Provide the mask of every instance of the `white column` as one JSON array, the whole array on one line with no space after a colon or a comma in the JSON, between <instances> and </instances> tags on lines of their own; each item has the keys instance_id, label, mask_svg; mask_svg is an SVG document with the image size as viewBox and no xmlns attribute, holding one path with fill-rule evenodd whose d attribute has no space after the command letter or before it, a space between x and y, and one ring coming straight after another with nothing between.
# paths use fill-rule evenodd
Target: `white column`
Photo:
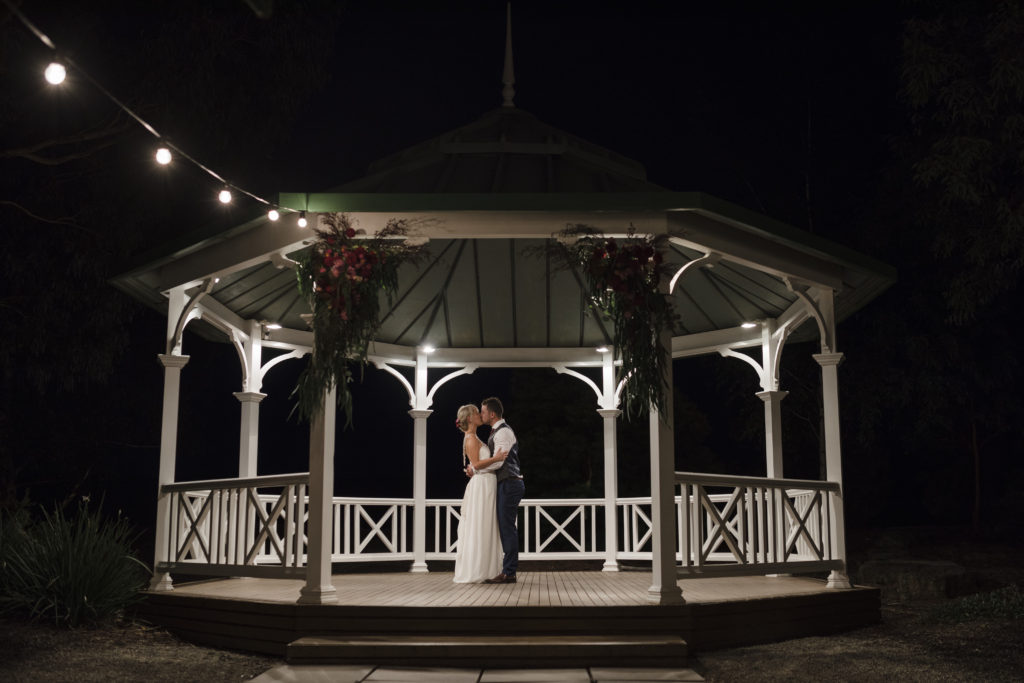
<instances>
[{"instance_id":1,"label":"white column","mask_svg":"<svg viewBox=\"0 0 1024 683\"><path fill-rule=\"evenodd\" d=\"M783 478L783 452L781 414L781 402L788 394L787 391L763 391L756 394L764 403L767 478Z\"/></svg>"},{"instance_id":2,"label":"white column","mask_svg":"<svg viewBox=\"0 0 1024 683\"><path fill-rule=\"evenodd\" d=\"M841 446L839 415L838 384L837 368L844 358L843 353L822 353L812 355L822 368L823 403L827 480L840 484L840 494L833 498L834 502L832 534L832 543L836 557L844 562L844 569L831 571L827 585L831 588L851 588L846 569L845 525L843 506Z\"/></svg>"},{"instance_id":3,"label":"white column","mask_svg":"<svg viewBox=\"0 0 1024 683\"><path fill-rule=\"evenodd\" d=\"M409 414L414 420L414 468L413 491L414 503L413 526L413 562L410 572L415 573L428 573L425 557L426 539L426 496L427 418L432 414L433 410L410 410Z\"/></svg>"},{"instance_id":4,"label":"white column","mask_svg":"<svg viewBox=\"0 0 1024 683\"><path fill-rule=\"evenodd\" d=\"M617 525L617 419L621 414L621 410L615 409L600 409L597 411L603 419L604 433L604 476L605 540L606 550L603 571L619 571L619 565L617 561L618 538Z\"/></svg>"},{"instance_id":5,"label":"white column","mask_svg":"<svg viewBox=\"0 0 1024 683\"><path fill-rule=\"evenodd\" d=\"M324 604L337 602L336 592L331 579L331 551L332 507L334 475L335 427L337 410L336 399L336 389L325 392L322 411L312 421L310 431L308 533L306 583L297 602L303 604Z\"/></svg>"},{"instance_id":6,"label":"white column","mask_svg":"<svg viewBox=\"0 0 1024 683\"><path fill-rule=\"evenodd\" d=\"M241 417L239 463L239 478L257 477L258 440L259 430L259 404L267 395L262 393L243 391L232 394L239 400L241 407Z\"/></svg>"},{"instance_id":7,"label":"white column","mask_svg":"<svg viewBox=\"0 0 1024 683\"><path fill-rule=\"evenodd\" d=\"M158 498L154 561L154 569L162 562L173 561L173 552L170 547L171 495L159 493L159 487L173 483L175 479L176 449L178 423L181 369L189 362L189 356L179 355L158 354L158 358L164 369L164 386L158 478ZM169 573L156 571L150 583L150 590L159 591L168 591L174 589Z\"/></svg>"},{"instance_id":8,"label":"white column","mask_svg":"<svg viewBox=\"0 0 1024 683\"><path fill-rule=\"evenodd\" d=\"M676 562L676 513L674 500L675 476L673 420L673 390L671 366L671 330L663 330L658 338L663 352L667 357L665 361L667 372L663 415L652 405L650 409L650 438L652 517L652 584L649 588L647 602L655 604L682 604L684 600L679 586Z\"/></svg>"}]
</instances>

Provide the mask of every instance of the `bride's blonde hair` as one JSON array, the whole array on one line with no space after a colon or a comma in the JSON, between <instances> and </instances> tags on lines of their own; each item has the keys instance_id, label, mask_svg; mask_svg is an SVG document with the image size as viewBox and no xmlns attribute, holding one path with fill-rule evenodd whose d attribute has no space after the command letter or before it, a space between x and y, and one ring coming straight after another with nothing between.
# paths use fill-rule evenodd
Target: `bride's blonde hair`
<instances>
[{"instance_id":1,"label":"bride's blonde hair","mask_svg":"<svg viewBox=\"0 0 1024 683\"><path fill-rule=\"evenodd\" d=\"M459 430L465 432L469 426L469 418L480 411L474 404L468 404L460 407L457 413L456 425Z\"/></svg>"}]
</instances>

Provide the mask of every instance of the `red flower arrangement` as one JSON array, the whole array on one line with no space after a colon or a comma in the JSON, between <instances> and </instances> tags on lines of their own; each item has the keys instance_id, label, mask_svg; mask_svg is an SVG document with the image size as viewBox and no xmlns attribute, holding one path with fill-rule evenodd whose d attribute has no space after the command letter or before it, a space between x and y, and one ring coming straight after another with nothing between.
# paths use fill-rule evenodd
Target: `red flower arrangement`
<instances>
[{"instance_id":1,"label":"red flower arrangement","mask_svg":"<svg viewBox=\"0 0 1024 683\"><path fill-rule=\"evenodd\" d=\"M337 401L346 414L346 427L352 423L352 396L348 386L352 379L352 365L365 366L368 345L379 329L382 293L389 305L398 285L398 267L404 263L416 260L421 254L423 246L410 244L405 238L410 234L405 222L393 220L372 238L361 239L346 213L323 215L323 226L315 229L316 239L297 270L299 288L310 304L314 337L313 354L296 387L297 409L301 418L313 418L321 409L324 392L333 387L337 390Z\"/></svg>"},{"instance_id":2,"label":"red flower arrangement","mask_svg":"<svg viewBox=\"0 0 1024 683\"><path fill-rule=\"evenodd\" d=\"M660 342L660 331L673 329L677 320L670 297L660 291L661 277L668 275L662 257L668 235L638 236L632 226L624 239L616 240L586 226L576 225L567 228L556 235L552 251L557 260L564 267L578 272L587 290L594 309L613 324L613 344L621 362L620 379L627 379L621 395L627 417L639 415L652 405L663 411L668 354Z\"/></svg>"}]
</instances>

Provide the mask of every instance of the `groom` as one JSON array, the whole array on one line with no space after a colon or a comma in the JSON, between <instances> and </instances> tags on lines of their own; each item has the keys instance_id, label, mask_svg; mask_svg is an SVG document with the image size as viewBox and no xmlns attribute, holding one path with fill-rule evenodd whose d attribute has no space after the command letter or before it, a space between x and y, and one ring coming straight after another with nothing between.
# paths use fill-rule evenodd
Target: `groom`
<instances>
[{"instance_id":1,"label":"groom","mask_svg":"<svg viewBox=\"0 0 1024 683\"><path fill-rule=\"evenodd\" d=\"M503 418L503 405L497 397L486 398L482 403L480 412L482 421L491 427L488 445L492 454L502 450L508 453L503 466L496 471L497 489L496 501L499 530L504 555L502 573L484 582L490 584L515 583L519 550L518 534L516 524L518 506L523 497L525 489L520 467L518 443L513 431Z\"/></svg>"}]
</instances>

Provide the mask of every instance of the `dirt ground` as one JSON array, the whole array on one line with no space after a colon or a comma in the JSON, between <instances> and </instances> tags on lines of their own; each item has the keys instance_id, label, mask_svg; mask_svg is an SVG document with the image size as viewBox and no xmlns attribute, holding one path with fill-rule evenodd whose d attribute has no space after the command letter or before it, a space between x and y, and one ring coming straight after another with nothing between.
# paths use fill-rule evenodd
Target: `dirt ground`
<instances>
[{"instance_id":1,"label":"dirt ground","mask_svg":"<svg viewBox=\"0 0 1024 683\"><path fill-rule=\"evenodd\" d=\"M1024 681L1024 620L988 617L956 622L938 618L936 608L951 604L951 598L916 599L883 592L882 623L836 635L806 638L697 654L690 665L710 682L755 681ZM249 680L282 661L274 658L193 645L180 640L164 630L139 623L116 624L65 631L44 623L28 623L15 619L0 619L0 682L143 681L147 683L170 683ZM864 561L911 556L928 560L958 560L974 579L974 592L1012 583L1024 586L1024 550L1016 543L998 548L968 543L913 543L888 535L883 539L869 539L859 555Z\"/></svg>"}]
</instances>

